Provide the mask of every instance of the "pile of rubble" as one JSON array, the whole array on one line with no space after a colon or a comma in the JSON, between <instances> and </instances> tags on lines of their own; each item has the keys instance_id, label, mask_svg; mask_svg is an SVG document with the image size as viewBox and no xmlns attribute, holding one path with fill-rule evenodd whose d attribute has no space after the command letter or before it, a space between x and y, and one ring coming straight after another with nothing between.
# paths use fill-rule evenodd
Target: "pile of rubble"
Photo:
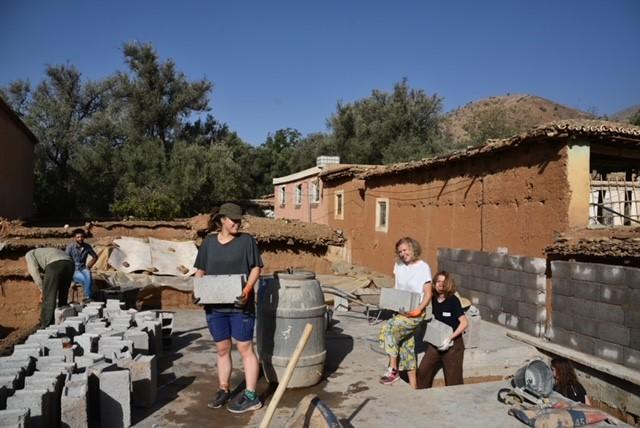
<instances>
[{"instance_id":1,"label":"pile of rubble","mask_svg":"<svg viewBox=\"0 0 640 428\"><path fill-rule=\"evenodd\" d=\"M173 324L173 313L159 311L140 311L124 308L124 303L114 299L106 302L92 302L86 305L73 304L56 310L55 324L31 334L24 344L16 345L11 356L0 358L0 426L55 427L59 426L78 427L92 426L99 420L102 427L127 427L131 425L131 406L151 407L157 396L157 359L170 340Z\"/></svg>"}]
</instances>

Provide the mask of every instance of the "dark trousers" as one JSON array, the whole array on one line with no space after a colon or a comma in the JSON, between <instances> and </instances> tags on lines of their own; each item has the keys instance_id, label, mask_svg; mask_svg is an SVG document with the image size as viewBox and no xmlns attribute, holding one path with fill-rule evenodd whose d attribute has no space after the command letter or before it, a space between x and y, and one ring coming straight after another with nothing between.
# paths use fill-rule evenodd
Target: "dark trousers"
<instances>
[{"instance_id":1,"label":"dark trousers","mask_svg":"<svg viewBox=\"0 0 640 428\"><path fill-rule=\"evenodd\" d=\"M56 307L56 298L58 307L66 305L68 298L68 291L73 277L74 269L74 262L65 260L60 260L48 264L45 268L43 280L43 300L41 308L40 323L41 327L45 328L54 322L54 315Z\"/></svg>"},{"instance_id":2,"label":"dark trousers","mask_svg":"<svg viewBox=\"0 0 640 428\"><path fill-rule=\"evenodd\" d=\"M429 344L417 370L417 380L419 388L430 388L436 373L440 366L443 368L446 386L457 385L463 384L463 361L465 349L463 339L459 335L454 341L453 346L446 351L439 351L433 345Z\"/></svg>"}]
</instances>

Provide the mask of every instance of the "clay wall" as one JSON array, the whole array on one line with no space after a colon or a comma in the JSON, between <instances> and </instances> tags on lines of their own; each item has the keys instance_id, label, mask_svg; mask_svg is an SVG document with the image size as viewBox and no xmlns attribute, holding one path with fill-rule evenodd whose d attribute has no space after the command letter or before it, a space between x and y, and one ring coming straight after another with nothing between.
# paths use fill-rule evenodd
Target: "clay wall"
<instances>
[{"instance_id":1,"label":"clay wall","mask_svg":"<svg viewBox=\"0 0 640 428\"><path fill-rule=\"evenodd\" d=\"M0 108L0 151L2 155L0 159L0 202L0 217L11 218L29 218L33 213L34 171L34 144L21 127L16 124L14 120L5 109Z\"/></svg>"},{"instance_id":2,"label":"clay wall","mask_svg":"<svg viewBox=\"0 0 640 428\"><path fill-rule=\"evenodd\" d=\"M412 236L423 245L423 257L432 267L436 266L436 250L441 247L461 248L484 251L495 251L499 247L507 247L509 253L533 257L542 256L544 247L552 242L554 235L569 228L568 209L571 196L567 183L567 150L564 143L545 141L460 160L444 165L367 179L366 186L357 180L333 181L325 183L325 195L332 195L343 190L345 200L344 219L336 219L329 206L329 226L343 230L347 239L347 249L350 253L352 263L365 266L380 272L391 273L395 255L394 246L396 241L404 236ZM376 231L376 201L379 197L389 200L388 229L385 233Z\"/></svg>"}]
</instances>

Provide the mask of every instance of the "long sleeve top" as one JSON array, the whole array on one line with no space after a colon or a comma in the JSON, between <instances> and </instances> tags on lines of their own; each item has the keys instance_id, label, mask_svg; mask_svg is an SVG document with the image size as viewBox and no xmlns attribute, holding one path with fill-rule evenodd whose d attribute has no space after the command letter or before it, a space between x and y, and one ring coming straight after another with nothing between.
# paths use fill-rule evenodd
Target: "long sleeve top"
<instances>
[{"instance_id":1,"label":"long sleeve top","mask_svg":"<svg viewBox=\"0 0 640 428\"><path fill-rule=\"evenodd\" d=\"M62 260L72 261L71 257L61 250L54 248L36 248L26 253L25 257L29 274L31 275L35 283L42 289L43 277L42 279L46 266L51 263Z\"/></svg>"}]
</instances>

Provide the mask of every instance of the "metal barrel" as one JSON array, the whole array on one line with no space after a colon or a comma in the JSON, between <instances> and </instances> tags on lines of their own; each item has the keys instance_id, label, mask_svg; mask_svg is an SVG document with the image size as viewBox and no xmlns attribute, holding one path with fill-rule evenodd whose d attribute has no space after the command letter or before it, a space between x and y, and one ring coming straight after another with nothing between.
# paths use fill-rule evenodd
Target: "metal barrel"
<instances>
[{"instance_id":1,"label":"metal barrel","mask_svg":"<svg viewBox=\"0 0 640 428\"><path fill-rule=\"evenodd\" d=\"M289 383L288 388L300 388L317 384L321 379L326 358L326 308L321 287L313 272L305 271L294 271L292 272L276 272L272 278L264 278L259 288L257 305L258 313L256 336L258 356L261 360L265 377L269 383L277 383L281 379L306 324L313 324L313 332L303 352Z\"/></svg>"}]
</instances>

